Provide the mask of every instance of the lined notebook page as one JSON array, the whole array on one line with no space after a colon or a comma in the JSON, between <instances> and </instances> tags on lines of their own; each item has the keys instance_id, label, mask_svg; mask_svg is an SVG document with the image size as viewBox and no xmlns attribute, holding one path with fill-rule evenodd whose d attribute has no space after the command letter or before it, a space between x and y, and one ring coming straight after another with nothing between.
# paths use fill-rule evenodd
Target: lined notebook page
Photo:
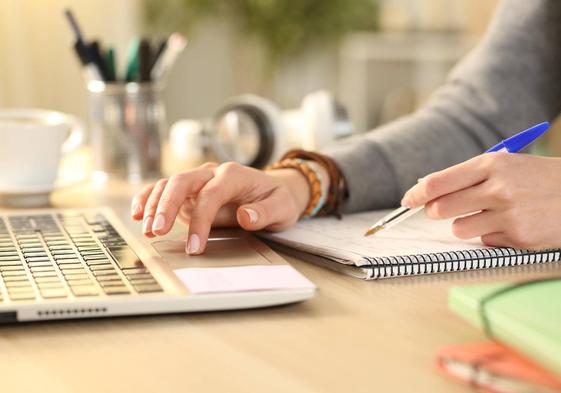
<instances>
[{"instance_id":1,"label":"lined notebook page","mask_svg":"<svg viewBox=\"0 0 561 393\"><path fill-rule=\"evenodd\" d=\"M479 240L463 241L454 237L451 231L451 220L439 221L427 219L423 211L392 228L378 233L374 236L363 237L365 230L380 218L389 212L389 210L345 215L342 220L332 217L322 217L304 221L283 232L277 233L262 233L261 236L296 249L327 257L342 263L353 264L359 266L367 264L362 257L380 257L412 255L485 248Z\"/></svg>"}]
</instances>

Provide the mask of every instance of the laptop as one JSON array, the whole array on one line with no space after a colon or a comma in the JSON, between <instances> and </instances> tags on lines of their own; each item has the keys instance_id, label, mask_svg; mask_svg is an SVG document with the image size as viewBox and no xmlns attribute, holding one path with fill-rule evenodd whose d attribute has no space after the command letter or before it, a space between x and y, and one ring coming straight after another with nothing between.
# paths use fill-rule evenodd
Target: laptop
<instances>
[{"instance_id":1,"label":"laptop","mask_svg":"<svg viewBox=\"0 0 561 393\"><path fill-rule=\"evenodd\" d=\"M134 315L178 313L257 308L303 301L314 296L317 288L265 244L250 234L237 230L216 231L209 240L207 251L202 256L186 256L184 241L159 240L153 243L153 247L147 247L133 237L109 208L98 209L54 209L6 212L0 213L0 323Z\"/></svg>"}]
</instances>

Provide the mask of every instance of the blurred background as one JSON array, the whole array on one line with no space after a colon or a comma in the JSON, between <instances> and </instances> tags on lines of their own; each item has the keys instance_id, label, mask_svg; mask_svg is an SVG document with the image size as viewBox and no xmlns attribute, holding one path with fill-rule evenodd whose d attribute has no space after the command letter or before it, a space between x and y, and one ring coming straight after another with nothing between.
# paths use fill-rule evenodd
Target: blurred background
<instances>
[{"instance_id":1,"label":"blurred background","mask_svg":"<svg viewBox=\"0 0 561 393\"><path fill-rule=\"evenodd\" d=\"M497 4L497 0L121 0L0 0L0 107L35 107L59 110L87 118L88 100L79 65L71 47L73 37L63 16L63 9L71 6L88 38L97 38L116 47L118 67L123 68L129 39L141 35L162 39L171 32L180 31L188 37L189 43L172 70L163 96L169 125L179 119L209 117L230 97L247 91L271 99L282 108L296 108L306 94L321 89L332 91L348 110L356 131L363 131L413 110L444 80L448 71L482 36Z\"/></svg>"},{"instance_id":2,"label":"blurred background","mask_svg":"<svg viewBox=\"0 0 561 393\"><path fill-rule=\"evenodd\" d=\"M175 30L186 32L190 42L172 71L165 96L170 123L180 118L209 116L228 97L244 92L253 92L272 98L283 107L295 107L306 93L325 88L335 92L353 112L360 113L364 105L377 105L382 96L369 103L361 102L369 85L375 90L378 83L401 91L406 84L418 83L423 95L427 94L431 84L438 84L450 66L464 53L483 31L496 1L483 0L143 0L0 0L0 105L4 107L44 107L86 116L87 98L78 63L71 48L73 37L63 16L63 9L68 6L73 9L86 35L114 45L122 69L128 41L133 37L147 33L157 38ZM383 66L399 64L405 72L395 74ZM431 50L428 54L418 46L418 39Z\"/></svg>"}]
</instances>

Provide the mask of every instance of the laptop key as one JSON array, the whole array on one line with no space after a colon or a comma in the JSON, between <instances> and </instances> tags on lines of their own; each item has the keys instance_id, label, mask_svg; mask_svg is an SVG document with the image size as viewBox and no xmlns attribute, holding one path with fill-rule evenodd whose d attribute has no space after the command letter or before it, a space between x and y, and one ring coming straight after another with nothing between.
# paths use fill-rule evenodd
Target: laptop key
<instances>
[{"instance_id":1,"label":"laptop key","mask_svg":"<svg viewBox=\"0 0 561 393\"><path fill-rule=\"evenodd\" d=\"M85 220L89 225L102 224L107 222L105 218L102 214L98 213L91 213L87 212L83 214L83 216Z\"/></svg>"},{"instance_id":2,"label":"laptop key","mask_svg":"<svg viewBox=\"0 0 561 393\"><path fill-rule=\"evenodd\" d=\"M46 242L49 247L52 246L63 246L67 247L71 245L66 241L62 240L57 240L55 241L48 241Z\"/></svg>"},{"instance_id":3,"label":"laptop key","mask_svg":"<svg viewBox=\"0 0 561 393\"><path fill-rule=\"evenodd\" d=\"M108 263L104 264L96 265L93 265L89 266L90 270L94 271L107 270L115 271L115 269L112 264Z\"/></svg>"},{"instance_id":4,"label":"laptop key","mask_svg":"<svg viewBox=\"0 0 561 393\"><path fill-rule=\"evenodd\" d=\"M112 255L121 269L136 268L140 268L144 267L144 265L136 254L132 250L130 247L120 247L114 250L110 249Z\"/></svg>"},{"instance_id":5,"label":"laptop key","mask_svg":"<svg viewBox=\"0 0 561 393\"><path fill-rule=\"evenodd\" d=\"M45 256L46 257L31 257L25 258L27 262L39 262L50 261L50 259L49 258Z\"/></svg>"},{"instance_id":6,"label":"laptop key","mask_svg":"<svg viewBox=\"0 0 561 393\"><path fill-rule=\"evenodd\" d=\"M60 260L56 261L57 265L61 266L64 265L77 264L81 264L81 261L78 259L62 259L64 260Z\"/></svg>"},{"instance_id":7,"label":"laptop key","mask_svg":"<svg viewBox=\"0 0 561 393\"><path fill-rule=\"evenodd\" d=\"M72 242L76 245L88 245L97 244L95 241L95 239L89 236L71 236Z\"/></svg>"},{"instance_id":8,"label":"laptop key","mask_svg":"<svg viewBox=\"0 0 561 393\"><path fill-rule=\"evenodd\" d=\"M24 256L31 257L33 257L34 256L29 254L32 254L37 253L41 253L44 255L46 255L44 250L43 249L33 248L27 248L21 247L21 250Z\"/></svg>"},{"instance_id":9,"label":"laptop key","mask_svg":"<svg viewBox=\"0 0 561 393\"><path fill-rule=\"evenodd\" d=\"M134 285L135 290L140 293L146 293L161 292L164 290L157 284L145 284L141 285Z\"/></svg>"},{"instance_id":10,"label":"laptop key","mask_svg":"<svg viewBox=\"0 0 561 393\"><path fill-rule=\"evenodd\" d=\"M44 240L46 241L61 240L65 240L65 236L61 233L60 232L58 233L54 233L46 235L43 236Z\"/></svg>"},{"instance_id":11,"label":"laptop key","mask_svg":"<svg viewBox=\"0 0 561 393\"><path fill-rule=\"evenodd\" d=\"M81 255L84 256L103 255L105 255L105 253L99 248L92 249L90 250L80 250Z\"/></svg>"},{"instance_id":12,"label":"laptop key","mask_svg":"<svg viewBox=\"0 0 561 393\"><path fill-rule=\"evenodd\" d=\"M48 272L53 271L55 270L53 266L42 266L40 267L30 267L30 269L32 273L39 272Z\"/></svg>"},{"instance_id":13,"label":"laptop key","mask_svg":"<svg viewBox=\"0 0 561 393\"><path fill-rule=\"evenodd\" d=\"M76 224L74 225L66 225L65 228L66 230L69 234L71 238L82 238L82 237L86 238L90 237L89 233L82 224Z\"/></svg>"},{"instance_id":14,"label":"laptop key","mask_svg":"<svg viewBox=\"0 0 561 393\"><path fill-rule=\"evenodd\" d=\"M84 296L95 296L99 294L98 289L94 286L79 286L77 287L71 287L71 290L74 295L75 296L79 297Z\"/></svg>"},{"instance_id":15,"label":"laptop key","mask_svg":"<svg viewBox=\"0 0 561 393\"><path fill-rule=\"evenodd\" d=\"M100 265L105 265L109 264L112 265L110 261L107 259L102 259L98 260L88 261L85 263L89 266Z\"/></svg>"},{"instance_id":16,"label":"laptop key","mask_svg":"<svg viewBox=\"0 0 561 393\"><path fill-rule=\"evenodd\" d=\"M1 272L16 271L24 271L24 269L23 265L19 264L18 265L10 266L0 266L0 274Z\"/></svg>"},{"instance_id":17,"label":"laptop key","mask_svg":"<svg viewBox=\"0 0 561 393\"><path fill-rule=\"evenodd\" d=\"M15 254L17 255L4 256L0 256L0 262L3 261L15 261L13 260L19 261L20 259L19 255Z\"/></svg>"},{"instance_id":18,"label":"laptop key","mask_svg":"<svg viewBox=\"0 0 561 393\"><path fill-rule=\"evenodd\" d=\"M0 268L3 266L22 266L22 262L19 260L14 260L12 261L0 261Z\"/></svg>"},{"instance_id":19,"label":"laptop key","mask_svg":"<svg viewBox=\"0 0 561 393\"><path fill-rule=\"evenodd\" d=\"M23 237L21 236L17 236L17 242L21 245L26 245L35 244L39 246L42 245L38 237L38 236L33 235L31 236L27 236Z\"/></svg>"},{"instance_id":20,"label":"laptop key","mask_svg":"<svg viewBox=\"0 0 561 393\"><path fill-rule=\"evenodd\" d=\"M6 277L22 276L26 277L26 275L25 271L6 271L1 273L5 281L8 278Z\"/></svg>"},{"instance_id":21,"label":"laptop key","mask_svg":"<svg viewBox=\"0 0 561 393\"><path fill-rule=\"evenodd\" d=\"M78 279L68 279L66 280L69 286L77 286L92 285L93 283L93 281L91 279L87 278L82 278Z\"/></svg>"},{"instance_id":22,"label":"laptop key","mask_svg":"<svg viewBox=\"0 0 561 393\"><path fill-rule=\"evenodd\" d=\"M55 250L51 251L51 253L54 257L58 256L67 255L76 255L74 251L74 250L69 249L71 250Z\"/></svg>"},{"instance_id":23,"label":"laptop key","mask_svg":"<svg viewBox=\"0 0 561 393\"><path fill-rule=\"evenodd\" d=\"M69 286L75 286L86 285L86 283L93 283L93 281L90 277L86 276L74 276L72 277L65 277L65 280Z\"/></svg>"},{"instance_id":24,"label":"laptop key","mask_svg":"<svg viewBox=\"0 0 561 393\"><path fill-rule=\"evenodd\" d=\"M15 256L19 258L19 254L18 254L16 249L8 251L0 251L0 257L13 257Z\"/></svg>"},{"instance_id":25,"label":"laptop key","mask_svg":"<svg viewBox=\"0 0 561 393\"><path fill-rule=\"evenodd\" d=\"M27 280L22 280L24 281L9 281L5 282L5 286L9 289L9 288L24 287L31 287L31 283Z\"/></svg>"},{"instance_id":26,"label":"laptop key","mask_svg":"<svg viewBox=\"0 0 561 393\"><path fill-rule=\"evenodd\" d=\"M116 270L112 269L114 270L101 270L93 271L92 273L96 278L102 276L112 276L116 274Z\"/></svg>"},{"instance_id":27,"label":"laptop key","mask_svg":"<svg viewBox=\"0 0 561 393\"><path fill-rule=\"evenodd\" d=\"M67 293L65 289L62 287L58 287L60 288L48 288L42 289L41 288L40 293L42 297L47 299L56 298L65 298L67 297Z\"/></svg>"},{"instance_id":28,"label":"laptop key","mask_svg":"<svg viewBox=\"0 0 561 393\"><path fill-rule=\"evenodd\" d=\"M45 262L31 262L27 263L28 267L41 267L52 266L52 262L48 261L43 261Z\"/></svg>"},{"instance_id":29,"label":"laptop key","mask_svg":"<svg viewBox=\"0 0 561 393\"><path fill-rule=\"evenodd\" d=\"M34 290L32 286L30 285L26 285L28 286L19 286L11 287L7 288L10 295L13 294L22 293L33 292Z\"/></svg>"},{"instance_id":30,"label":"laptop key","mask_svg":"<svg viewBox=\"0 0 561 393\"><path fill-rule=\"evenodd\" d=\"M103 275L96 277L96 278L98 282L111 281L122 281L121 277L117 274L113 274L111 275Z\"/></svg>"},{"instance_id":31,"label":"laptop key","mask_svg":"<svg viewBox=\"0 0 561 393\"><path fill-rule=\"evenodd\" d=\"M150 284L157 284L157 282L154 278L144 279L135 279L129 278L129 280L133 286L139 285Z\"/></svg>"},{"instance_id":32,"label":"laptop key","mask_svg":"<svg viewBox=\"0 0 561 393\"><path fill-rule=\"evenodd\" d=\"M115 295L124 294L128 294L131 292L124 286L121 286L117 287L107 287L103 288L104 293L108 295Z\"/></svg>"},{"instance_id":33,"label":"laptop key","mask_svg":"<svg viewBox=\"0 0 561 393\"><path fill-rule=\"evenodd\" d=\"M67 270L62 272L66 280L73 279L81 279L85 277L89 278L89 275L88 275L86 270Z\"/></svg>"},{"instance_id":34,"label":"laptop key","mask_svg":"<svg viewBox=\"0 0 561 393\"><path fill-rule=\"evenodd\" d=\"M19 239L23 239L36 238L39 236L33 232L29 234L19 234L15 236Z\"/></svg>"},{"instance_id":35,"label":"laptop key","mask_svg":"<svg viewBox=\"0 0 561 393\"><path fill-rule=\"evenodd\" d=\"M22 293L9 293L8 295L11 300L14 301L31 300L35 299L36 296L34 292L24 292Z\"/></svg>"},{"instance_id":36,"label":"laptop key","mask_svg":"<svg viewBox=\"0 0 561 393\"><path fill-rule=\"evenodd\" d=\"M41 242L33 240L29 240L27 241L18 241L20 247L39 248L43 248L43 244Z\"/></svg>"},{"instance_id":37,"label":"laptop key","mask_svg":"<svg viewBox=\"0 0 561 393\"><path fill-rule=\"evenodd\" d=\"M137 275L143 275L147 274L151 276L151 275L146 268L142 267L144 268L135 268L125 269L124 268L123 273L128 276Z\"/></svg>"},{"instance_id":38,"label":"laptop key","mask_svg":"<svg viewBox=\"0 0 561 393\"><path fill-rule=\"evenodd\" d=\"M24 252L24 257L28 260L31 258L41 257L44 258L48 258L48 254L44 252Z\"/></svg>"},{"instance_id":39,"label":"laptop key","mask_svg":"<svg viewBox=\"0 0 561 393\"><path fill-rule=\"evenodd\" d=\"M104 226L97 224L92 224L94 225L90 225L90 228L93 232L98 233L104 233L106 232L106 228Z\"/></svg>"},{"instance_id":40,"label":"laptop key","mask_svg":"<svg viewBox=\"0 0 561 393\"><path fill-rule=\"evenodd\" d=\"M85 269L83 270L71 270L63 271L63 275L68 279L73 278L85 276L85 277L89 277Z\"/></svg>"},{"instance_id":41,"label":"laptop key","mask_svg":"<svg viewBox=\"0 0 561 393\"><path fill-rule=\"evenodd\" d=\"M67 264L59 265L59 269L63 271L74 270L80 269L85 270L83 266L80 264L76 264L76 263L74 264Z\"/></svg>"},{"instance_id":42,"label":"laptop key","mask_svg":"<svg viewBox=\"0 0 561 393\"><path fill-rule=\"evenodd\" d=\"M102 249L96 244L97 245L89 246L79 246L78 249L79 251L84 252L93 251L97 251L102 252Z\"/></svg>"},{"instance_id":43,"label":"laptop key","mask_svg":"<svg viewBox=\"0 0 561 393\"><path fill-rule=\"evenodd\" d=\"M92 238L87 240L79 239L73 239L73 242L76 246L80 247L81 246L99 246L97 242Z\"/></svg>"},{"instance_id":44,"label":"laptop key","mask_svg":"<svg viewBox=\"0 0 561 393\"><path fill-rule=\"evenodd\" d=\"M59 281L55 282L45 282L37 283L37 287L38 286L40 290L51 288L62 288L63 286L61 282Z\"/></svg>"},{"instance_id":45,"label":"laptop key","mask_svg":"<svg viewBox=\"0 0 561 393\"><path fill-rule=\"evenodd\" d=\"M60 282L60 280L58 276L52 276L48 277L35 277L34 280L35 282L39 284L39 283L56 282Z\"/></svg>"},{"instance_id":46,"label":"laptop key","mask_svg":"<svg viewBox=\"0 0 561 393\"><path fill-rule=\"evenodd\" d=\"M72 254L58 255L52 257L57 261L57 262L63 260L67 260L72 259L72 260L76 259L76 256L73 252Z\"/></svg>"},{"instance_id":47,"label":"laptop key","mask_svg":"<svg viewBox=\"0 0 561 393\"><path fill-rule=\"evenodd\" d=\"M32 273L35 278L40 277L46 277L57 276L57 273L53 270L51 271L42 271L32 272Z\"/></svg>"},{"instance_id":48,"label":"laptop key","mask_svg":"<svg viewBox=\"0 0 561 393\"><path fill-rule=\"evenodd\" d=\"M48 248L52 251L71 251L73 250L69 245L59 246L54 245L56 246L51 246Z\"/></svg>"},{"instance_id":49,"label":"laptop key","mask_svg":"<svg viewBox=\"0 0 561 393\"><path fill-rule=\"evenodd\" d=\"M3 276L3 279L5 283L12 282L24 281L28 281L28 278L26 274L20 274L22 275L10 276Z\"/></svg>"},{"instance_id":50,"label":"laptop key","mask_svg":"<svg viewBox=\"0 0 561 393\"><path fill-rule=\"evenodd\" d=\"M102 288L111 287L120 287L125 286L124 282L121 280L117 281L103 281L99 282L99 284Z\"/></svg>"},{"instance_id":51,"label":"laptop key","mask_svg":"<svg viewBox=\"0 0 561 393\"><path fill-rule=\"evenodd\" d=\"M96 260L105 260L107 259L107 255L103 254L97 254L95 255L88 255L83 257L83 259L87 262L93 261Z\"/></svg>"}]
</instances>

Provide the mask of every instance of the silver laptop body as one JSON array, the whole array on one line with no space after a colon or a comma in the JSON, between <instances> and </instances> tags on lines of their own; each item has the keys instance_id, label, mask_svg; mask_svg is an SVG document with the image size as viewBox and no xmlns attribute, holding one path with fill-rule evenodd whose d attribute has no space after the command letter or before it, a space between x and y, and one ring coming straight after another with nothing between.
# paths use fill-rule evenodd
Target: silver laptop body
<instances>
[{"instance_id":1,"label":"silver laptop body","mask_svg":"<svg viewBox=\"0 0 561 393\"><path fill-rule=\"evenodd\" d=\"M316 289L311 285L286 289L257 289L202 293L193 293L176 273L180 269L195 267L225 267L287 265L286 261L255 237L240 231L228 231L219 233L209 240L208 248L204 256L190 257L185 255L183 241L160 241L155 243L153 249L144 246L133 237L109 209L49 209L0 213L0 323L115 316L243 309L278 305L302 301L314 296Z\"/></svg>"}]
</instances>

